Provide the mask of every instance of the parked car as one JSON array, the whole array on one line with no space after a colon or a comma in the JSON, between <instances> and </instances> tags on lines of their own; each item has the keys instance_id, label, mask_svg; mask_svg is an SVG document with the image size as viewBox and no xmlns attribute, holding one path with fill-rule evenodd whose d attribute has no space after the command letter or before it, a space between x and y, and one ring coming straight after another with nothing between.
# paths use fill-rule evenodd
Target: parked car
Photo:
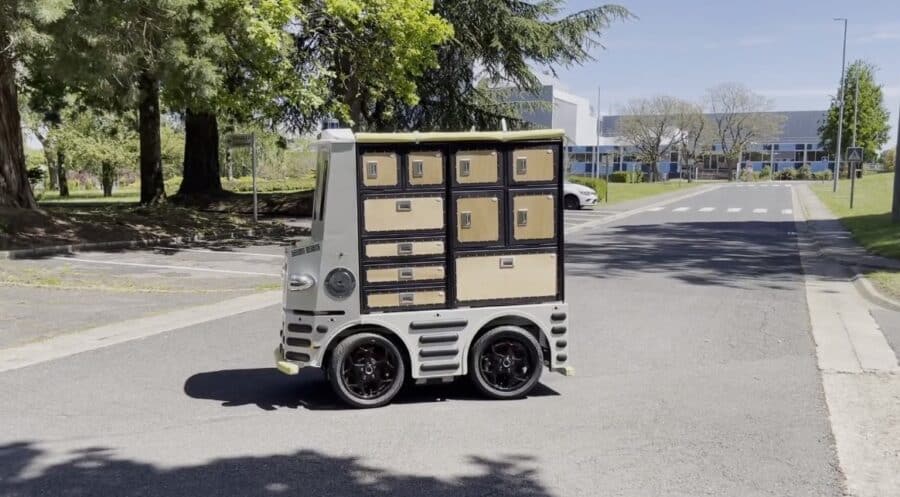
<instances>
[{"instance_id":1,"label":"parked car","mask_svg":"<svg viewBox=\"0 0 900 497\"><path fill-rule=\"evenodd\" d=\"M586 186L573 183L567 181L563 183L564 205L565 209L571 209L576 210L596 205L598 200L595 190Z\"/></svg>"}]
</instances>

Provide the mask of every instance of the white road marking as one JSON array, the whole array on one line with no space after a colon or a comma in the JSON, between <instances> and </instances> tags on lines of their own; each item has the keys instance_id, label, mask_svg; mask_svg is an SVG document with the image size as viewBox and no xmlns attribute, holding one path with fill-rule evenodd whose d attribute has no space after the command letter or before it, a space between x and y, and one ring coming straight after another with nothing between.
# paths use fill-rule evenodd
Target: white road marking
<instances>
[{"instance_id":1,"label":"white road marking","mask_svg":"<svg viewBox=\"0 0 900 497\"><path fill-rule=\"evenodd\" d=\"M680 207L673 209L672 213L673 212L684 212L689 210L689 207Z\"/></svg>"},{"instance_id":2,"label":"white road marking","mask_svg":"<svg viewBox=\"0 0 900 497\"><path fill-rule=\"evenodd\" d=\"M768 210L765 208L755 208L754 210L753 208L753 213L767 213Z\"/></svg>"},{"instance_id":3,"label":"white road marking","mask_svg":"<svg viewBox=\"0 0 900 497\"><path fill-rule=\"evenodd\" d=\"M704 207L698 210L701 212L711 212L715 210L715 207Z\"/></svg>"},{"instance_id":4,"label":"white road marking","mask_svg":"<svg viewBox=\"0 0 900 497\"><path fill-rule=\"evenodd\" d=\"M646 212L658 212L664 210L664 207L655 207L647 209L646 208Z\"/></svg>"},{"instance_id":5,"label":"white road marking","mask_svg":"<svg viewBox=\"0 0 900 497\"><path fill-rule=\"evenodd\" d=\"M743 208L736 207L732 207L727 209L727 212L732 213L736 213L741 211L742 209Z\"/></svg>"},{"instance_id":6,"label":"white road marking","mask_svg":"<svg viewBox=\"0 0 900 497\"><path fill-rule=\"evenodd\" d=\"M232 274L261 276L276 277L281 277L281 274L217 269L182 266L162 265L138 263L111 261L104 261L58 256L51 259L72 262L78 262L92 264L100 264L161 269L165 269L204 272Z\"/></svg>"},{"instance_id":7,"label":"white road marking","mask_svg":"<svg viewBox=\"0 0 900 497\"><path fill-rule=\"evenodd\" d=\"M219 251L207 249L192 249L172 247L166 247L158 246L152 248L156 250L180 252L187 252L206 253L224 255L238 255L259 257L283 259L285 255L279 254L271 254L250 252L230 251Z\"/></svg>"},{"instance_id":8,"label":"white road marking","mask_svg":"<svg viewBox=\"0 0 900 497\"><path fill-rule=\"evenodd\" d=\"M788 215L792 215L793 211L792 209L782 209L781 212L781 214Z\"/></svg>"}]
</instances>

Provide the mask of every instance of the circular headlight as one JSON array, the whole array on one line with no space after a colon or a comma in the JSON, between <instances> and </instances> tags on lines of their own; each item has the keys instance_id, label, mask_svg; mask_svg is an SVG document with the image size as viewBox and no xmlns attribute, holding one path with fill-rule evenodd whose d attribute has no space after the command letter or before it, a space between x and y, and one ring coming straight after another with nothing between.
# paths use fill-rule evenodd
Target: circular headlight
<instances>
[{"instance_id":1,"label":"circular headlight","mask_svg":"<svg viewBox=\"0 0 900 497\"><path fill-rule=\"evenodd\" d=\"M355 278L352 272L345 268L336 268L328 273L325 279L324 285L327 292L330 296L336 299L344 299L351 295L355 288Z\"/></svg>"}]
</instances>

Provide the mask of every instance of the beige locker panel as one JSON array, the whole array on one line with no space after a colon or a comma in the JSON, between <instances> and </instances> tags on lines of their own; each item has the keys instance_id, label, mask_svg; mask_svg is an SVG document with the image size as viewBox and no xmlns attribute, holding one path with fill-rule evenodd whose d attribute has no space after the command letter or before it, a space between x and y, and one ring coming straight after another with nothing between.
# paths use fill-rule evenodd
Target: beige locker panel
<instances>
[{"instance_id":1,"label":"beige locker panel","mask_svg":"<svg viewBox=\"0 0 900 497\"><path fill-rule=\"evenodd\" d=\"M443 263L434 265L422 266L401 266L385 268L374 268L366 269L365 276L367 283L379 283L442 280L445 278L445 271Z\"/></svg>"},{"instance_id":2,"label":"beige locker panel","mask_svg":"<svg viewBox=\"0 0 900 497\"><path fill-rule=\"evenodd\" d=\"M460 257L456 259L456 284L457 300L461 302L488 300L545 297L555 297L557 293L557 257L555 253L541 253L537 254L522 254L508 255L500 254L480 256Z\"/></svg>"},{"instance_id":3,"label":"beige locker panel","mask_svg":"<svg viewBox=\"0 0 900 497\"><path fill-rule=\"evenodd\" d=\"M456 205L457 240L461 243L473 243L498 241L500 237L500 222L499 222L501 202L498 194L484 197L457 197Z\"/></svg>"},{"instance_id":4,"label":"beige locker panel","mask_svg":"<svg viewBox=\"0 0 900 497\"><path fill-rule=\"evenodd\" d=\"M384 293L369 293L366 298L367 307L371 309L388 308L401 308L421 306L427 306L442 305L446 303L446 296L444 291L438 290L413 290Z\"/></svg>"},{"instance_id":5,"label":"beige locker panel","mask_svg":"<svg viewBox=\"0 0 900 497\"><path fill-rule=\"evenodd\" d=\"M513 237L515 241L534 240L550 240L555 238L555 224L556 220L555 203L555 196L549 192L540 194L513 194L513 203L512 222L514 227L513 232Z\"/></svg>"},{"instance_id":6,"label":"beige locker panel","mask_svg":"<svg viewBox=\"0 0 900 497\"><path fill-rule=\"evenodd\" d=\"M394 187L398 186L398 171L397 154L390 152L383 153L367 153L362 155L361 166L361 175L364 187Z\"/></svg>"},{"instance_id":7,"label":"beige locker panel","mask_svg":"<svg viewBox=\"0 0 900 497\"><path fill-rule=\"evenodd\" d=\"M366 258L383 258L403 256L415 257L416 256L434 256L443 255L445 250L443 241L403 241L399 242L365 242L364 249Z\"/></svg>"},{"instance_id":8,"label":"beige locker panel","mask_svg":"<svg viewBox=\"0 0 900 497\"><path fill-rule=\"evenodd\" d=\"M370 233L375 232L427 230L435 230L444 228L444 206L442 197L412 197L372 198L365 199L363 203L363 210L365 231Z\"/></svg>"},{"instance_id":9,"label":"beige locker panel","mask_svg":"<svg viewBox=\"0 0 900 497\"><path fill-rule=\"evenodd\" d=\"M511 169L511 176L514 183L524 182L553 181L555 178L555 171L554 150L551 146L544 148L535 148L517 149L512 152Z\"/></svg>"},{"instance_id":10,"label":"beige locker panel","mask_svg":"<svg viewBox=\"0 0 900 497\"><path fill-rule=\"evenodd\" d=\"M499 155L496 150L473 150L467 151L459 150L455 156L455 163L454 167L456 182L459 184L493 184L498 183L499 179L498 174L498 161Z\"/></svg>"},{"instance_id":11,"label":"beige locker panel","mask_svg":"<svg viewBox=\"0 0 900 497\"><path fill-rule=\"evenodd\" d=\"M440 151L423 151L421 152L411 152L407 158L407 170L410 186L439 186L444 184L444 173L443 156Z\"/></svg>"}]
</instances>

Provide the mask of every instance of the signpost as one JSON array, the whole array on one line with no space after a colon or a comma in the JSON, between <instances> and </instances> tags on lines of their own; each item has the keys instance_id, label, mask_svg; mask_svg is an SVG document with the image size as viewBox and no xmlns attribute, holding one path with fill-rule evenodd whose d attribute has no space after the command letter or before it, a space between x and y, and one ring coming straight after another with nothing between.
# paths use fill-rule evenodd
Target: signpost
<instances>
[{"instance_id":1,"label":"signpost","mask_svg":"<svg viewBox=\"0 0 900 497\"><path fill-rule=\"evenodd\" d=\"M863 149L860 147L849 147L847 150L847 158L851 180L850 207L852 210L854 203L855 181L857 175L856 172L857 168L861 165L863 158Z\"/></svg>"},{"instance_id":2,"label":"signpost","mask_svg":"<svg viewBox=\"0 0 900 497\"><path fill-rule=\"evenodd\" d=\"M252 172L253 213L253 217L254 223L258 222L258 205L256 180L257 160L257 154L255 144L255 134L233 134L228 136L227 144L231 148L251 148Z\"/></svg>"}]
</instances>

